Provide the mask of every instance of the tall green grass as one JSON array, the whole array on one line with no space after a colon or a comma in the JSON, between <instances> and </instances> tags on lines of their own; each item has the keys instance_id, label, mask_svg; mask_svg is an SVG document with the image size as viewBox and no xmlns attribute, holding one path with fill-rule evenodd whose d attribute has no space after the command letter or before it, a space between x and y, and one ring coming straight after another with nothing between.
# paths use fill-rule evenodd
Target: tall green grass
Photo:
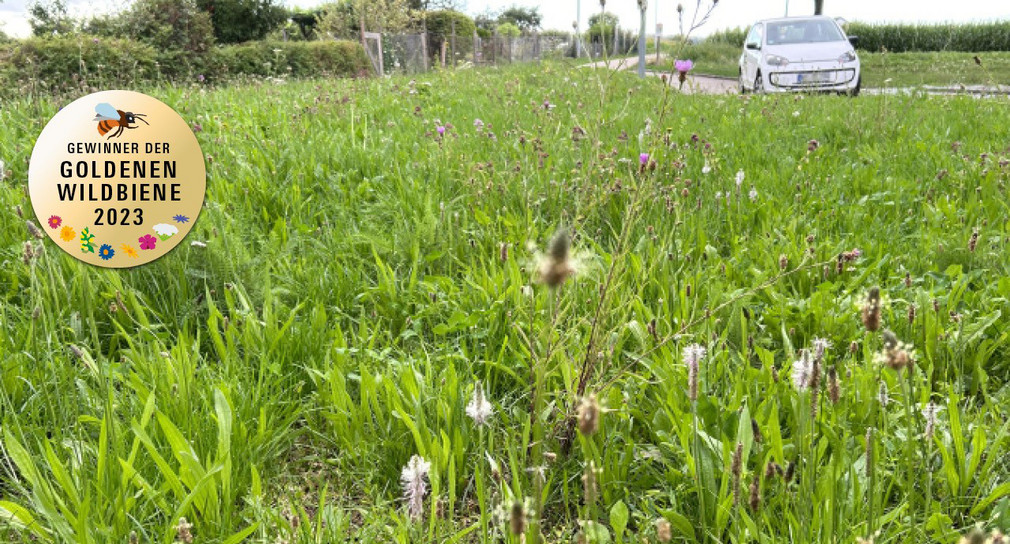
<instances>
[{"instance_id":1,"label":"tall green grass","mask_svg":"<svg viewBox=\"0 0 1010 544\"><path fill-rule=\"evenodd\" d=\"M1007 109L999 101L920 97L685 96L627 74L549 64L503 70L442 72L407 78L263 83L211 89L156 87L146 89L203 128L197 135L208 157L207 203L190 236L207 247L184 245L153 264L127 272L90 268L29 236L25 174L34 137L63 100L14 100L0 104L0 157L11 174L0 184L0 329L0 534L11 542L129 542L172 542L190 522L197 542L520 542L510 518L524 514L527 542L538 525L545 541L655 542L665 535L687 542L846 542L878 532L876 542L953 542L973 525L1010 526L1008 317ZM860 323L860 307L873 286L881 288L883 324L914 349L915 366L898 373L875 359L883 340ZM554 289L536 282L542 255L558 227L570 228L575 276ZM409 519L400 492L401 470L415 454L431 463L422 519ZM798 390L790 374L816 337L829 339L818 390ZM479 428L464 411L479 380L494 408L489 425ZM706 347L694 400L682 354L691 342ZM602 405L593 432L581 432L571 418L590 394ZM930 401L941 407L931 441L921 414ZM832 369L840 386L836 403L828 386Z\"/></svg>"},{"instance_id":2,"label":"tall green grass","mask_svg":"<svg viewBox=\"0 0 1010 544\"><path fill-rule=\"evenodd\" d=\"M977 52L1010 51L1010 20L970 23L926 24L888 24L853 22L846 26L847 34L860 36L858 47L863 50L877 52L884 50L897 53L902 52L927 52L940 51Z\"/></svg>"}]
</instances>

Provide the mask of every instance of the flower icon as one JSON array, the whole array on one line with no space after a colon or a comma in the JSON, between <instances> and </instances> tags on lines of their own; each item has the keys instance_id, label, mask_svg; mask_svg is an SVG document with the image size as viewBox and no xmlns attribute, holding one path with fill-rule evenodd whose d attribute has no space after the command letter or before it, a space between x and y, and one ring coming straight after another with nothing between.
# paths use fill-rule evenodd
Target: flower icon
<instances>
[{"instance_id":1,"label":"flower icon","mask_svg":"<svg viewBox=\"0 0 1010 544\"><path fill-rule=\"evenodd\" d=\"M86 227L82 232L80 238L81 247L81 251L85 253L95 253L94 242L94 235L90 233L89 228Z\"/></svg>"},{"instance_id":2,"label":"flower icon","mask_svg":"<svg viewBox=\"0 0 1010 544\"><path fill-rule=\"evenodd\" d=\"M172 225L164 223L160 223L155 225L152 227L154 231L162 241L167 240L179 232L178 228Z\"/></svg>"},{"instance_id":3,"label":"flower icon","mask_svg":"<svg viewBox=\"0 0 1010 544\"><path fill-rule=\"evenodd\" d=\"M157 238L149 234L147 234L137 239L139 243L141 250L153 250L156 246Z\"/></svg>"},{"instance_id":4,"label":"flower icon","mask_svg":"<svg viewBox=\"0 0 1010 544\"><path fill-rule=\"evenodd\" d=\"M72 241L76 237L76 233L72 227L68 226L63 226L60 232L60 238L65 242Z\"/></svg>"},{"instance_id":5,"label":"flower icon","mask_svg":"<svg viewBox=\"0 0 1010 544\"><path fill-rule=\"evenodd\" d=\"M112 258L115 254L114 249L108 244L102 244L99 250L99 255L102 259L107 261Z\"/></svg>"},{"instance_id":6,"label":"flower icon","mask_svg":"<svg viewBox=\"0 0 1010 544\"><path fill-rule=\"evenodd\" d=\"M49 216L48 223L50 228L55 229L61 225L62 221L61 217L56 215Z\"/></svg>"},{"instance_id":7,"label":"flower icon","mask_svg":"<svg viewBox=\"0 0 1010 544\"><path fill-rule=\"evenodd\" d=\"M187 223L190 219L186 216L181 214L173 216L173 220L178 223Z\"/></svg>"},{"instance_id":8,"label":"flower icon","mask_svg":"<svg viewBox=\"0 0 1010 544\"><path fill-rule=\"evenodd\" d=\"M138 258L138 254L135 249L131 246L126 244L122 244L121 249L128 257L133 258Z\"/></svg>"}]
</instances>

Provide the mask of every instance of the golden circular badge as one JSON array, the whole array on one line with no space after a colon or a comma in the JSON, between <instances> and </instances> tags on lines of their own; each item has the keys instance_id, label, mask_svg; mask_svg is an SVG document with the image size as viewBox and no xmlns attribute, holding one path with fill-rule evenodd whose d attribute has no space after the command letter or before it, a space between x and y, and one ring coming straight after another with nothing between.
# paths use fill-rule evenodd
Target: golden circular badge
<instances>
[{"instance_id":1,"label":"golden circular badge","mask_svg":"<svg viewBox=\"0 0 1010 544\"><path fill-rule=\"evenodd\" d=\"M164 255L182 241L198 217L204 200L206 185L206 169L199 143L187 122L170 107L155 98L134 91L114 90L90 94L61 109L44 128L34 147L29 167L29 190L32 207L45 232L63 250L86 263L109 268L126 268L148 263Z\"/></svg>"}]
</instances>

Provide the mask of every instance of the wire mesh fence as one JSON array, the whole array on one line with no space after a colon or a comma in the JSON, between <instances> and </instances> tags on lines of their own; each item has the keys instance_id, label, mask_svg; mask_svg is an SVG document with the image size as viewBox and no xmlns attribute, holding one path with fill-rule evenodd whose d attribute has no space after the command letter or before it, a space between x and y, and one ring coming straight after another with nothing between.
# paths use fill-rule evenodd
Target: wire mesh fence
<instances>
[{"instance_id":1,"label":"wire mesh fence","mask_svg":"<svg viewBox=\"0 0 1010 544\"><path fill-rule=\"evenodd\" d=\"M376 72L383 75L393 73L420 73L437 67L448 68L472 65L485 66L537 61L575 55L575 44L572 36L535 34L515 37L495 35L483 38L475 34L468 35L424 33L406 34L366 33L365 49Z\"/></svg>"}]
</instances>

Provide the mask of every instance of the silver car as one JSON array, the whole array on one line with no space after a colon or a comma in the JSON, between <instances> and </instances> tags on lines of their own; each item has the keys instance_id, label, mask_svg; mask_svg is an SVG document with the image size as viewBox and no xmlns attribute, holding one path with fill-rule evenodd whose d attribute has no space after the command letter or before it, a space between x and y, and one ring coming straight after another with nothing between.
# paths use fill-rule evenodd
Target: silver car
<instances>
[{"instance_id":1,"label":"silver car","mask_svg":"<svg viewBox=\"0 0 1010 544\"><path fill-rule=\"evenodd\" d=\"M762 20L753 25L745 40L744 49L739 61L739 83L741 92L829 91L857 95L861 85L860 62L854 48L857 37L847 36L836 19L824 16L806 16Z\"/></svg>"}]
</instances>

